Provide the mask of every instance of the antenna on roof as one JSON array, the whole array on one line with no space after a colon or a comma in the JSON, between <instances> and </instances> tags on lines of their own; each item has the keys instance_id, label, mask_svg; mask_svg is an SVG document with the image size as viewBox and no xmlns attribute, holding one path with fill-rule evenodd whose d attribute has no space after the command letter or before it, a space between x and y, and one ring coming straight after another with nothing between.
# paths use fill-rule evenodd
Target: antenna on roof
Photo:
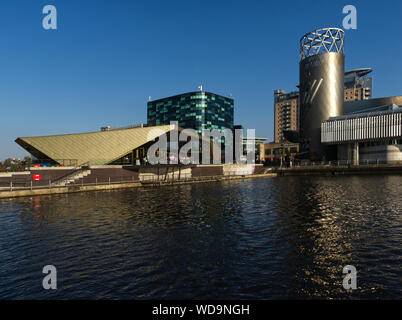
<instances>
[{"instance_id":1,"label":"antenna on roof","mask_svg":"<svg viewBox=\"0 0 402 320\"><path fill-rule=\"evenodd\" d=\"M152 97L150 95L148 98L148 101L151 101L152 99Z\"/></svg>"},{"instance_id":2,"label":"antenna on roof","mask_svg":"<svg viewBox=\"0 0 402 320\"><path fill-rule=\"evenodd\" d=\"M198 88L202 93L203 88L201 84L200 86L199 84Z\"/></svg>"}]
</instances>

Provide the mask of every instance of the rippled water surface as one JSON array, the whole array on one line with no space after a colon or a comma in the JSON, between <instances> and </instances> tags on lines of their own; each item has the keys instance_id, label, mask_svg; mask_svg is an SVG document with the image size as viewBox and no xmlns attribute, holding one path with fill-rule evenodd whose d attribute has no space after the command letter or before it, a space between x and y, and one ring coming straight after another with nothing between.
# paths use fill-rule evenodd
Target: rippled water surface
<instances>
[{"instance_id":1,"label":"rippled water surface","mask_svg":"<svg viewBox=\"0 0 402 320\"><path fill-rule=\"evenodd\" d=\"M402 176L303 177L287 177L176 186L153 189L132 189L0 200L0 299L99 299L230 299L383 298L400 299L402 295L402 199ZM57 266L59 289L46 291L42 287L42 267L49 264ZM350 293L342 288L343 266L353 264L358 270L357 282L358 289Z\"/></svg>"}]
</instances>

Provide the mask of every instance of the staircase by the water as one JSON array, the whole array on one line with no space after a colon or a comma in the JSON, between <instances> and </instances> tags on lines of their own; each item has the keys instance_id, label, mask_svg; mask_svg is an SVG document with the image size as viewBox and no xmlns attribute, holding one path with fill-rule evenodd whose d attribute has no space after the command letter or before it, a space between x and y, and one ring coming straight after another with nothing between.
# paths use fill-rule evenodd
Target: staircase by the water
<instances>
[{"instance_id":1,"label":"staircase by the water","mask_svg":"<svg viewBox=\"0 0 402 320\"><path fill-rule=\"evenodd\" d=\"M87 176L91 173L91 170L89 169L82 169L78 171L76 171L72 173L53 183L53 186L59 186L61 187L69 185L74 183L80 179L81 179Z\"/></svg>"}]
</instances>

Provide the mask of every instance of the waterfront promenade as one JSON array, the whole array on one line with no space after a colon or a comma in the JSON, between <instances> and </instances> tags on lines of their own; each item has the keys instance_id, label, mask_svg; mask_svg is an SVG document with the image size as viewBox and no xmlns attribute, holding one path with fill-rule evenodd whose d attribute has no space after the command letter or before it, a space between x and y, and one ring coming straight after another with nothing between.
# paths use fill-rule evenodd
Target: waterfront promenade
<instances>
[{"instance_id":1,"label":"waterfront promenade","mask_svg":"<svg viewBox=\"0 0 402 320\"><path fill-rule=\"evenodd\" d=\"M278 176L293 175L340 175L375 174L397 174L402 173L402 163L388 164L362 164L358 165L348 164L336 164L334 165L317 163L313 165L300 166L288 167L278 167L274 168L272 172L277 174Z\"/></svg>"},{"instance_id":2,"label":"waterfront promenade","mask_svg":"<svg viewBox=\"0 0 402 320\"><path fill-rule=\"evenodd\" d=\"M214 171L214 174L208 176L208 170L201 173L194 174L190 167L183 167L181 174L176 170L177 166L158 168L145 167L143 168L136 168L139 172L142 170L146 172L135 175L129 175L118 177L108 177L102 174L101 178L96 177L88 178L82 177L66 185L60 185L49 180L35 186L32 182L22 184L14 183L12 180L0 186L0 198L7 198L82 192L147 187L160 187L168 185L201 183L260 178L270 178L283 176L312 175L326 176L347 175L388 174L402 174L402 164L398 163L392 164L369 164L353 165L345 163L310 163L307 165L301 165L290 167L266 167L260 166L256 167L251 171ZM107 173L113 173L113 169L108 169Z\"/></svg>"}]
</instances>

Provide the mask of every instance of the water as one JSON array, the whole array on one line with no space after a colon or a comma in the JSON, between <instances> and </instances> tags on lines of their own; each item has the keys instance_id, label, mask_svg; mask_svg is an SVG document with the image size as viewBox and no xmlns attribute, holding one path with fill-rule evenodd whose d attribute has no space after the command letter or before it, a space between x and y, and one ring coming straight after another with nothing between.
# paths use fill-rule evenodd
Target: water
<instances>
[{"instance_id":1,"label":"water","mask_svg":"<svg viewBox=\"0 0 402 320\"><path fill-rule=\"evenodd\" d=\"M402 295L401 268L402 246L402 176L372 176L323 177L286 177L175 186L153 189L132 189L0 200L0 299L292 299L323 298L358 299L400 299ZM42 267L49 264L56 265L58 274L58 289L53 291L42 289ZM357 268L357 291L347 292L342 288L343 267L350 264Z\"/></svg>"}]
</instances>

